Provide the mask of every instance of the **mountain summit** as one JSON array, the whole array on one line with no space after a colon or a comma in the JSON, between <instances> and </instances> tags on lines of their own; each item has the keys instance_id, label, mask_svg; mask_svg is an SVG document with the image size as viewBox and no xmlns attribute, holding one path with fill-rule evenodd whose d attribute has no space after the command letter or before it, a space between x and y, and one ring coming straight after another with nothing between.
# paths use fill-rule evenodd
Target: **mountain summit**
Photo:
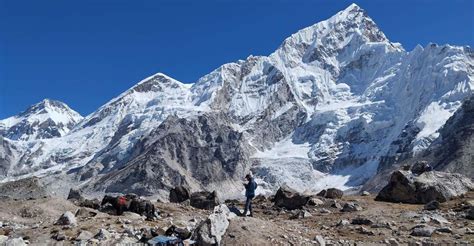
<instances>
[{"instance_id":1,"label":"mountain summit","mask_svg":"<svg viewBox=\"0 0 474 246\"><path fill-rule=\"evenodd\" d=\"M70 108L62 102L48 99L45 99L40 102L31 106L23 112L17 115L0 121L0 135L1 135L12 140L22 140L22 141L60 137L68 133L82 118L80 114Z\"/></svg>"},{"instance_id":2,"label":"mountain summit","mask_svg":"<svg viewBox=\"0 0 474 246\"><path fill-rule=\"evenodd\" d=\"M332 17L297 32L286 39L277 50L268 56L250 56L245 59L225 64L201 78L193 84L184 84L160 73L150 76L104 105L78 123L79 117L68 118L74 128L70 132L49 133L56 138L39 137L38 130L48 128L32 126L32 120L23 120L41 115L53 121L52 110L45 110L48 114L36 113L13 117L2 121L4 136L9 139L7 148L15 149L22 162L10 161L8 169L0 175L9 179L16 179L20 174L49 176L58 175L71 182L66 185L80 184L83 190L91 192L131 192L148 195L162 194L176 185L186 185L195 190L218 190L229 196L237 194L241 188L240 180L246 172L252 171L260 184L260 193L273 193L278 186L285 184L298 190L317 191L327 187L337 187L343 189L358 187L377 174L430 148L433 142L441 142L440 130L474 91L474 55L470 47L428 45L406 52L400 44L390 42L364 10L354 4ZM8 134L14 122L28 122L24 130ZM456 172L463 172L469 165L457 165ZM439 163L439 169L450 169L449 164ZM61 115L75 115L63 109Z\"/></svg>"}]
</instances>

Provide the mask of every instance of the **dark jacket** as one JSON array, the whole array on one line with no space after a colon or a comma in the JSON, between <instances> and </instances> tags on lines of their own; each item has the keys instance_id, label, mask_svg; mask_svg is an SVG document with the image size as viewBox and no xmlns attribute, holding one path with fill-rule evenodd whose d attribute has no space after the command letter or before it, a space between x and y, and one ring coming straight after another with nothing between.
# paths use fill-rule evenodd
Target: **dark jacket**
<instances>
[{"instance_id":1,"label":"dark jacket","mask_svg":"<svg viewBox=\"0 0 474 246\"><path fill-rule=\"evenodd\" d=\"M245 185L245 190L246 188L245 196L249 198L251 198L255 197L255 191L257 187L257 183L255 182L253 178L246 184Z\"/></svg>"}]
</instances>

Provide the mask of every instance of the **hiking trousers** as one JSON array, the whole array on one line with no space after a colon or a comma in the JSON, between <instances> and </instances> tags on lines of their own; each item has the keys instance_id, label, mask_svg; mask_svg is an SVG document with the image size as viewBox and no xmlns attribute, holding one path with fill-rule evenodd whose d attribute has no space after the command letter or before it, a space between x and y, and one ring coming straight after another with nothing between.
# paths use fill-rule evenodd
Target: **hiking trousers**
<instances>
[{"instance_id":1,"label":"hiking trousers","mask_svg":"<svg viewBox=\"0 0 474 246\"><path fill-rule=\"evenodd\" d=\"M247 211L251 212L250 213L250 216L253 216L252 201L252 199L255 197L248 197L247 196L245 205L244 214L242 215L246 216L247 215Z\"/></svg>"}]
</instances>

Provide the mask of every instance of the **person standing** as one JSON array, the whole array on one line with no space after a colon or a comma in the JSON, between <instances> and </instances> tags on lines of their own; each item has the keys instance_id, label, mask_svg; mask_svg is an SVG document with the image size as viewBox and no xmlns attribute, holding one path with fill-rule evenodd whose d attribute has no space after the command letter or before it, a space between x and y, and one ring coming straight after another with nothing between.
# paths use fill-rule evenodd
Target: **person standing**
<instances>
[{"instance_id":1,"label":"person standing","mask_svg":"<svg viewBox=\"0 0 474 246\"><path fill-rule=\"evenodd\" d=\"M255 191L257 187L257 184L251 174L247 174L245 177L245 178L247 181L247 183L244 183L244 186L246 190L245 192L246 200L245 207L244 211L243 216L247 216L247 212L250 212L250 217L253 217L252 200L255 196Z\"/></svg>"}]
</instances>

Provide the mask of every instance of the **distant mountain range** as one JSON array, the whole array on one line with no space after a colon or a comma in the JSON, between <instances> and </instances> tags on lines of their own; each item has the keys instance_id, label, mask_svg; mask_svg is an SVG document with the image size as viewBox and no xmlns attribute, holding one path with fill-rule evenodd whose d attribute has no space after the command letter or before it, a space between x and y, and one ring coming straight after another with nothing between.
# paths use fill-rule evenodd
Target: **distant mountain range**
<instances>
[{"instance_id":1,"label":"distant mountain range","mask_svg":"<svg viewBox=\"0 0 474 246\"><path fill-rule=\"evenodd\" d=\"M472 125L473 114L472 105L474 86L474 53L470 47L430 44L425 47L419 46L408 52L398 43L390 42L364 10L353 4L329 19L300 30L286 39L277 50L268 56L255 56L223 65L192 84L185 84L161 73L148 77L84 118L63 103L46 99L18 115L0 121L0 180L7 181L35 175L46 179L63 181L62 190L78 184L86 192L133 192L145 195L163 195L173 186L184 184L194 189L218 190L227 196L237 195L241 188L241 178L251 170L260 182L259 192L272 192L284 183L299 190L315 191L327 187L349 188L358 187L401 162L443 151L443 146L452 146L446 158L437 158L435 168L473 175L473 151L463 151L473 142L471 134L460 144L451 144L460 137L454 132Z\"/></svg>"}]
</instances>

